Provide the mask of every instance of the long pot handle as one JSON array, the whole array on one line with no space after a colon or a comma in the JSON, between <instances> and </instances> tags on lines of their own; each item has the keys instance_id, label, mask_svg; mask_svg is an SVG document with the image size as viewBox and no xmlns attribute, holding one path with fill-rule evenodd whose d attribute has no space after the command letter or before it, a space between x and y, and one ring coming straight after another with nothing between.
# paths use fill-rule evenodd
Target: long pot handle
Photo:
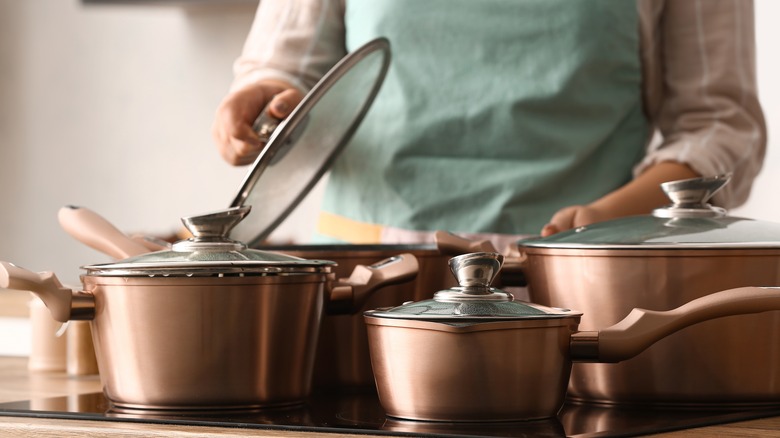
<instances>
[{"instance_id":1,"label":"long pot handle","mask_svg":"<svg viewBox=\"0 0 780 438\"><path fill-rule=\"evenodd\" d=\"M360 310L373 292L383 287L410 281L415 278L419 270L418 261L414 255L406 253L382 260L369 266L363 265L357 265L347 280L339 280L331 289L327 306L327 312L331 314L337 314L354 313Z\"/></svg>"},{"instance_id":2,"label":"long pot handle","mask_svg":"<svg viewBox=\"0 0 780 438\"><path fill-rule=\"evenodd\" d=\"M93 320L95 308L94 296L83 292L74 292L70 289L63 286L56 276L51 272L44 272L36 273L17 266L12 263L0 261L0 288L29 291L38 295L48 308L55 320L62 322L70 320Z\"/></svg>"},{"instance_id":3,"label":"long pot handle","mask_svg":"<svg viewBox=\"0 0 780 438\"><path fill-rule=\"evenodd\" d=\"M77 240L115 259L123 259L133 256L148 253L150 249L126 235L107 220L90 209L76 206L67 206L60 209L58 213L58 219L61 226L65 231Z\"/></svg>"},{"instance_id":4,"label":"long pot handle","mask_svg":"<svg viewBox=\"0 0 780 438\"><path fill-rule=\"evenodd\" d=\"M572 360L586 362L619 362L635 356L663 338L683 328L712 319L728 316L756 313L780 309L780 287L742 287L714 293L691 301L675 309L667 311L654 311L642 309L635 309L624 319L612 326L597 332L580 332L572 335L571 344L571 352Z\"/></svg>"}]
</instances>

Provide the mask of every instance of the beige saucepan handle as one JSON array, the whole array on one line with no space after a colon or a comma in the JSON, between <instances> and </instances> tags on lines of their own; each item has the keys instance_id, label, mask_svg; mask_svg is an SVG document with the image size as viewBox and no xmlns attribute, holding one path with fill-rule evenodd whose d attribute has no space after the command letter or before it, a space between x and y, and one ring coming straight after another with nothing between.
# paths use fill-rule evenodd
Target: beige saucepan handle
<instances>
[{"instance_id":1,"label":"beige saucepan handle","mask_svg":"<svg viewBox=\"0 0 780 438\"><path fill-rule=\"evenodd\" d=\"M780 287L742 287L715 293L696 299L675 309L667 311L655 311L640 309L635 309L625 318L617 324L597 332L580 332L571 336L571 353L573 361L617 362L628 359L640 353L661 339L681 329L704 321L727 316L756 313L780 309Z\"/></svg>"},{"instance_id":2,"label":"beige saucepan handle","mask_svg":"<svg viewBox=\"0 0 780 438\"><path fill-rule=\"evenodd\" d=\"M107 220L96 213L84 207L67 206L60 209L58 213L58 219L61 226L66 232L79 241L95 249L116 259L122 259L150 252L149 248L126 235Z\"/></svg>"},{"instance_id":3,"label":"beige saucepan handle","mask_svg":"<svg viewBox=\"0 0 780 438\"><path fill-rule=\"evenodd\" d=\"M70 320L88 320L93 318L95 308L94 297L90 294L79 292L74 293L71 289L64 287L54 274L50 272L44 272L36 273L7 262L0 262L0 288L29 291L38 295L48 308L55 320L63 322Z\"/></svg>"}]
</instances>

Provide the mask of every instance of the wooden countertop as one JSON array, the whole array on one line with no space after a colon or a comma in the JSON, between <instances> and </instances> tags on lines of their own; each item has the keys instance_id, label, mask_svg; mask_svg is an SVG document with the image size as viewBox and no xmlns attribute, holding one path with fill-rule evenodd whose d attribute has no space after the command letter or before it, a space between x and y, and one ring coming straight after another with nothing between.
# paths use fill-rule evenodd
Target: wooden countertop
<instances>
[{"instance_id":1,"label":"wooden countertop","mask_svg":"<svg viewBox=\"0 0 780 438\"><path fill-rule=\"evenodd\" d=\"M335 434L304 432L175 425L98 421L51 419L4 416L0 415L0 437L39 437L50 438L73 437L122 437L131 438L150 437L201 437L208 438L247 437L293 438L297 437L316 438L333 438ZM43 397L54 397L98 392L102 389L97 376L69 377L64 373L28 373L25 358L11 357L0 357L0 402L20 401ZM658 437L678 438L719 437L780 437L780 417L768 418L654 435ZM380 438L380 436L360 434L355 436Z\"/></svg>"}]
</instances>

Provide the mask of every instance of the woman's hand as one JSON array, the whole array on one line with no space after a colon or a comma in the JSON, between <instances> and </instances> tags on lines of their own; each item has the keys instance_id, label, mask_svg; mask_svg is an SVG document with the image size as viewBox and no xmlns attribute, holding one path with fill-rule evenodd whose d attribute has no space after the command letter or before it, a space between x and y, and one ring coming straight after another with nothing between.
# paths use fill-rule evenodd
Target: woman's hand
<instances>
[{"instance_id":1,"label":"woman's hand","mask_svg":"<svg viewBox=\"0 0 780 438\"><path fill-rule=\"evenodd\" d=\"M270 115L279 119L285 119L303 98L303 94L298 90L290 85L280 81L266 80L251 86L240 89L227 95L217 109L212 129L212 135L222 157L229 163L233 165L244 165L252 163L265 145L252 126L255 120L264 108L268 105Z\"/></svg>"},{"instance_id":2,"label":"woman's hand","mask_svg":"<svg viewBox=\"0 0 780 438\"><path fill-rule=\"evenodd\" d=\"M609 213L601 211L597 208L587 205L577 205L564 208L555 213L548 223L542 229L540 235L544 237L563 231L597 222L600 222L611 218Z\"/></svg>"},{"instance_id":3,"label":"woman's hand","mask_svg":"<svg viewBox=\"0 0 780 438\"><path fill-rule=\"evenodd\" d=\"M542 229L540 235L544 237L563 231L597 222L633 215L648 214L654 209L670 203L660 186L663 182L687 179L701 176L685 164L676 162L660 162L647 169L633 180L622 187L587 205L579 205L566 207L555 213L549 222Z\"/></svg>"}]
</instances>

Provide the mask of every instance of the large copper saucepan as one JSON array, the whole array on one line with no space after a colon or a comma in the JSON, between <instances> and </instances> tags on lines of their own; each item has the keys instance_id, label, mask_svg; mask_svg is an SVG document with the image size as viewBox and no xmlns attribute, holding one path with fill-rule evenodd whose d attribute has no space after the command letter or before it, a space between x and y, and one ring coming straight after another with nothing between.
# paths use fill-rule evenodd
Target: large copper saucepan
<instances>
[{"instance_id":1,"label":"large copper saucepan","mask_svg":"<svg viewBox=\"0 0 780 438\"><path fill-rule=\"evenodd\" d=\"M661 338L693 324L719 317L780 309L780 288L744 287L716 293L695 300L673 310L661 312L635 309L619 323L599 331L579 331L578 326L582 313L568 309L552 308L517 301L509 294L489 286L503 259L498 253L474 253L453 258L450 264L461 286L435 293L434 299L366 312L371 357L380 401L388 416L415 420L456 422L507 421L555 417L564 402L572 361L618 362L636 355ZM672 359L672 366L682 366L681 360Z\"/></svg>"},{"instance_id":2,"label":"large copper saucepan","mask_svg":"<svg viewBox=\"0 0 780 438\"><path fill-rule=\"evenodd\" d=\"M0 287L33 291L41 297L58 321L90 320L100 373L106 396L114 405L127 408L174 409L207 409L259 407L302 403L310 392L314 356L321 319L326 311L347 312L359 309L367 296L381 286L411 279L416 274L416 261L412 255L403 255L372 266L359 266L347 281L336 281L332 271L333 261L306 260L286 255L249 249L241 243L224 237L231 227L243 218L250 208L240 207L213 214L183 219L195 237L175 243L171 249L132 257L115 263L86 266L82 277L83 291L73 291L63 287L52 273L33 273L4 262L0 265Z\"/></svg>"},{"instance_id":3,"label":"large copper saucepan","mask_svg":"<svg viewBox=\"0 0 780 438\"><path fill-rule=\"evenodd\" d=\"M652 215L632 217L595 224L544 238L521 241L518 246L521 257L520 267L527 281L530 301L548 306L574 308L584 312L580 327L585 331L613 325L634 308L668 310L718 291L745 286L780 286L780 224L728 216L725 212L706 203L710 196L727 181L728 177L715 177L666 183L663 187L674 202L671 206L657 210ZM736 316L708 322L678 332L660 341L636 357L616 365L592 363L574 364L567 397L591 402L647 405L726 406L780 405L780 312L775 311L754 315Z\"/></svg>"}]
</instances>

